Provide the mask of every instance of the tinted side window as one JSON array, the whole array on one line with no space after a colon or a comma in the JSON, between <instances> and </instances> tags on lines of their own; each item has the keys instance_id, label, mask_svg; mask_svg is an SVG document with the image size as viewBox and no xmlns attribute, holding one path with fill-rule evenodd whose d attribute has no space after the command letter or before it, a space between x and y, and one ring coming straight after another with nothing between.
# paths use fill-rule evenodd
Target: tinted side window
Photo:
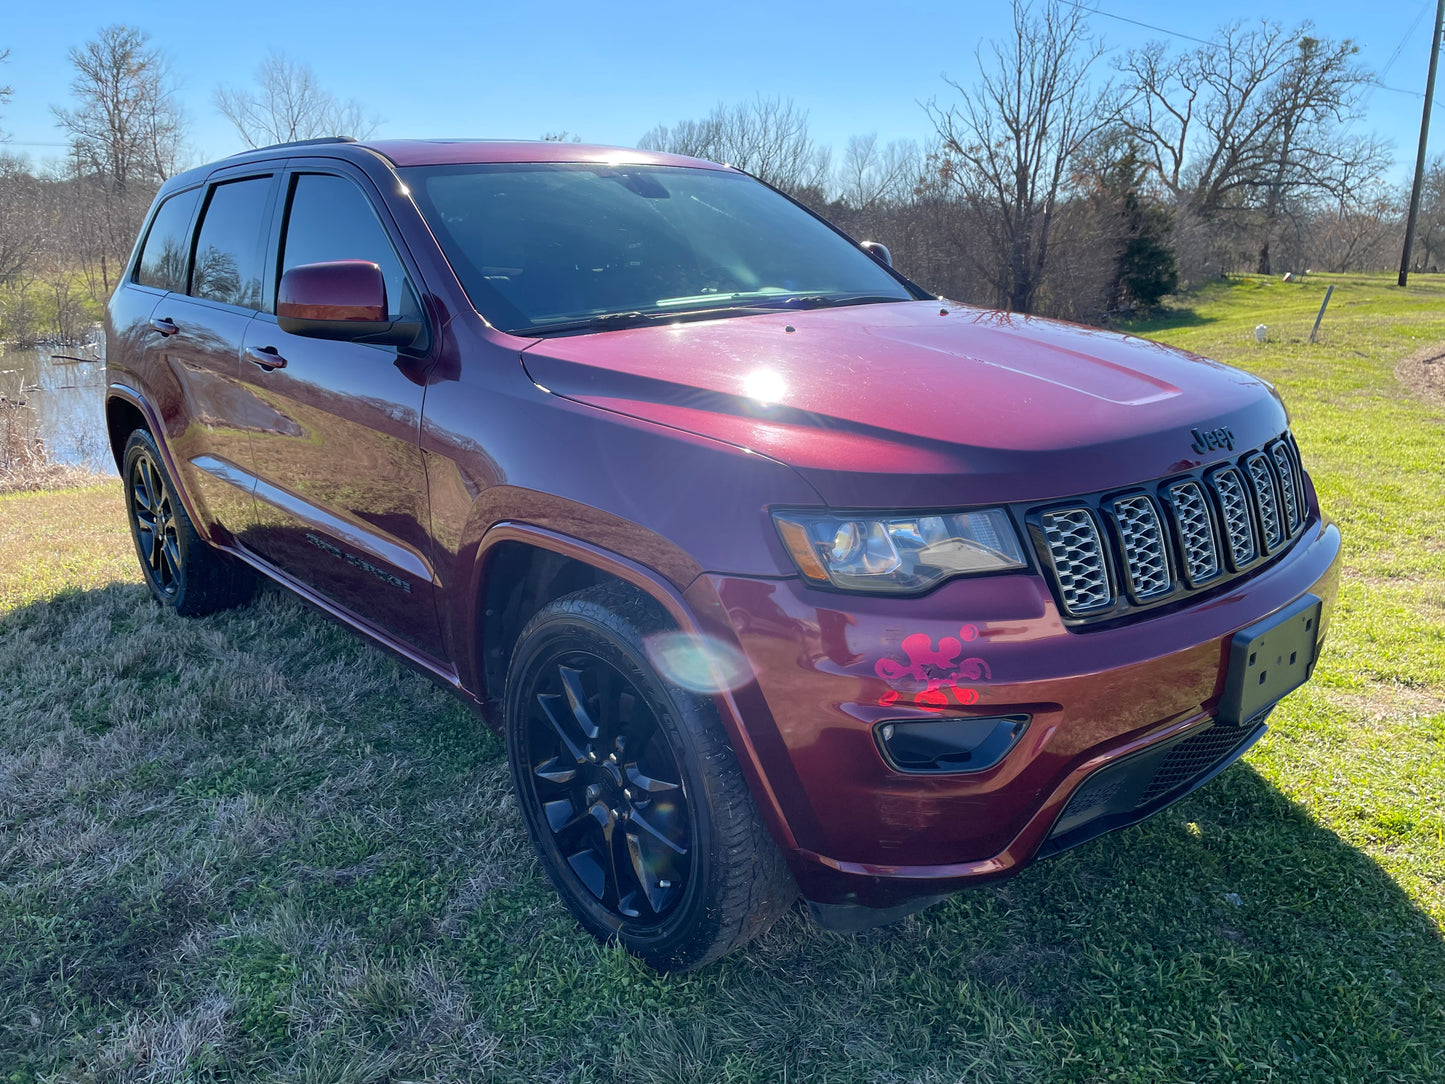
<instances>
[{"instance_id":1,"label":"tinted side window","mask_svg":"<svg viewBox=\"0 0 1445 1084\"><path fill-rule=\"evenodd\" d=\"M400 261L368 198L355 184L339 176L320 174L301 174L294 179L283 250L281 273L297 265L338 260L366 260L378 264L385 279L388 305L392 318L419 319L420 309Z\"/></svg>"},{"instance_id":2,"label":"tinted side window","mask_svg":"<svg viewBox=\"0 0 1445 1084\"><path fill-rule=\"evenodd\" d=\"M198 232L190 293L194 296L254 309L260 309L263 269L263 238L271 178L265 177L218 184L211 191Z\"/></svg>"},{"instance_id":3,"label":"tinted side window","mask_svg":"<svg viewBox=\"0 0 1445 1084\"><path fill-rule=\"evenodd\" d=\"M168 197L158 209L144 243L133 281L140 284L164 290L183 291L189 253L189 226L201 190L197 188Z\"/></svg>"}]
</instances>

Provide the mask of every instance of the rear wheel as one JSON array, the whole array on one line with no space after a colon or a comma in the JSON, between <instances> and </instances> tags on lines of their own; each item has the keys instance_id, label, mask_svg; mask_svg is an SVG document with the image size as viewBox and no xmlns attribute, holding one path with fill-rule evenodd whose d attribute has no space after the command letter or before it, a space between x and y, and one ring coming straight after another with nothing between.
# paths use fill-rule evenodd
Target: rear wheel
<instances>
[{"instance_id":1,"label":"rear wheel","mask_svg":"<svg viewBox=\"0 0 1445 1084\"><path fill-rule=\"evenodd\" d=\"M128 439L122 461L126 505L132 536L145 581L155 600L184 616L196 616L242 604L254 593L254 576L229 557L207 545L197 534L167 472L154 437L147 430L135 430Z\"/></svg>"},{"instance_id":2,"label":"rear wheel","mask_svg":"<svg viewBox=\"0 0 1445 1084\"><path fill-rule=\"evenodd\" d=\"M506 725L510 767L528 832L563 901L594 936L618 941L659 970L685 970L705 964L761 932L792 902L797 890L763 825L710 699L665 682L648 661L645 638L669 625L651 601L622 585L603 585L559 599L539 611L519 637L506 682Z\"/></svg>"}]
</instances>

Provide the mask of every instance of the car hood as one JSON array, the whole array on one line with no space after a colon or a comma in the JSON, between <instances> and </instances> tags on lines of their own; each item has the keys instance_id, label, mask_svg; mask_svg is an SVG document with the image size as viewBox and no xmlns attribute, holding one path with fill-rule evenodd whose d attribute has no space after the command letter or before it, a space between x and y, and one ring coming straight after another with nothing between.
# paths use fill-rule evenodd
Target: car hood
<instances>
[{"instance_id":1,"label":"car hood","mask_svg":"<svg viewBox=\"0 0 1445 1084\"><path fill-rule=\"evenodd\" d=\"M1229 427L1238 448L1255 446L1281 434L1288 421L1269 384L1239 370L1152 341L1048 320L931 301L784 312L540 340L523 349L523 364L536 384L571 399L745 447L793 466L834 506L919 507L1044 499L1124 486L1226 457L1229 451L1195 452L1193 431Z\"/></svg>"}]
</instances>

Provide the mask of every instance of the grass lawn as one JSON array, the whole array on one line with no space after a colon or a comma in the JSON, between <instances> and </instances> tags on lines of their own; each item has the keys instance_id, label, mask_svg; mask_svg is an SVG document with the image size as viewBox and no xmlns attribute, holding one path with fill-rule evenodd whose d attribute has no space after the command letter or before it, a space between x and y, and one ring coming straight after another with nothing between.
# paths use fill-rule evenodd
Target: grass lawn
<instances>
[{"instance_id":1,"label":"grass lawn","mask_svg":"<svg viewBox=\"0 0 1445 1084\"><path fill-rule=\"evenodd\" d=\"M579 932L533 861L510 796L501 744L439 690L276 591L244 610L191 622L163 615L138 587L117 484L0 499L0 1083L40 1081L733 1081L944 1082L965 1081L1445 1081L1445 671L1445 406L1410 395L1395 378L1396 363L1424 345L1445 343L1445 277L1417 277L1405 293L1382 277L1316 276L1299 285L1248 279L1207 288L1136 331L1244 366L1279 384L1324 503L1344 528L1348 568L1329 644L1311 685L1287 700L1246 762L1151 821L1041 864L998 886L966 893L894 927L845 938L816 930L795 911L753 946L691 976L660 977ZM1318 345L1305 341L1327 282L1337 285Z\"/></svg>"}]
</instances>

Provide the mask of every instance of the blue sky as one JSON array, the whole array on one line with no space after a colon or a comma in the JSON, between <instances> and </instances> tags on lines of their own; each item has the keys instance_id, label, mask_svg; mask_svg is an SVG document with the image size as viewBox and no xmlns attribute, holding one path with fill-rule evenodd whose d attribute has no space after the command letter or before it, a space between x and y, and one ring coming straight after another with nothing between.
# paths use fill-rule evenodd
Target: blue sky
<instances>
[{"instance_id":1,"label":"blue sky","mask_svg":"<svg viewBox=\"0 0 1445 1084\"><path fill-rule=\"evenodd\" d=\"M48 106L68 102L68 50L111 21L138 25L169 54L181 86L197 162L228 154L241 146L210 102L217 83L245 84L267 49L277 48L311 65L331 92L356 99L383 119L378 136L534 137L563 128L593 142L631 145L650 126L705 114L714 104L759 94L791 97L808 112L814 136L839 150L852 133L924 139L931 130L918 102L951 94L941 75L967 84L977 72L974 50L1006 27L1007 6L999 0L949 2L709 5L575 3L389 2L234 4L69 0L61 6L11 3L0 25L0 47L12 50L0 79L14 88L14 99L0 121L15 150L38 159L61 152ZM1100 10L1201 38L1226 21L1267 17L1292 25L1309 17L1323 35L1356 39L1363 57L1392 86L1417 91L1423 86L1435 0L1287 0L1261 5L1233 0L1188 5L1139 0L1100 0ZM1359 130L1373 129L1396 144L1396 178L1405 179L1415 151L1421 98L1379 89L1372 91ZM1091 23L1109 46L1125 48L1167 35L1096 14ZM1445 151L1445 109L1436 104L1434 149Z\"/></svg>"}]
</instances>

